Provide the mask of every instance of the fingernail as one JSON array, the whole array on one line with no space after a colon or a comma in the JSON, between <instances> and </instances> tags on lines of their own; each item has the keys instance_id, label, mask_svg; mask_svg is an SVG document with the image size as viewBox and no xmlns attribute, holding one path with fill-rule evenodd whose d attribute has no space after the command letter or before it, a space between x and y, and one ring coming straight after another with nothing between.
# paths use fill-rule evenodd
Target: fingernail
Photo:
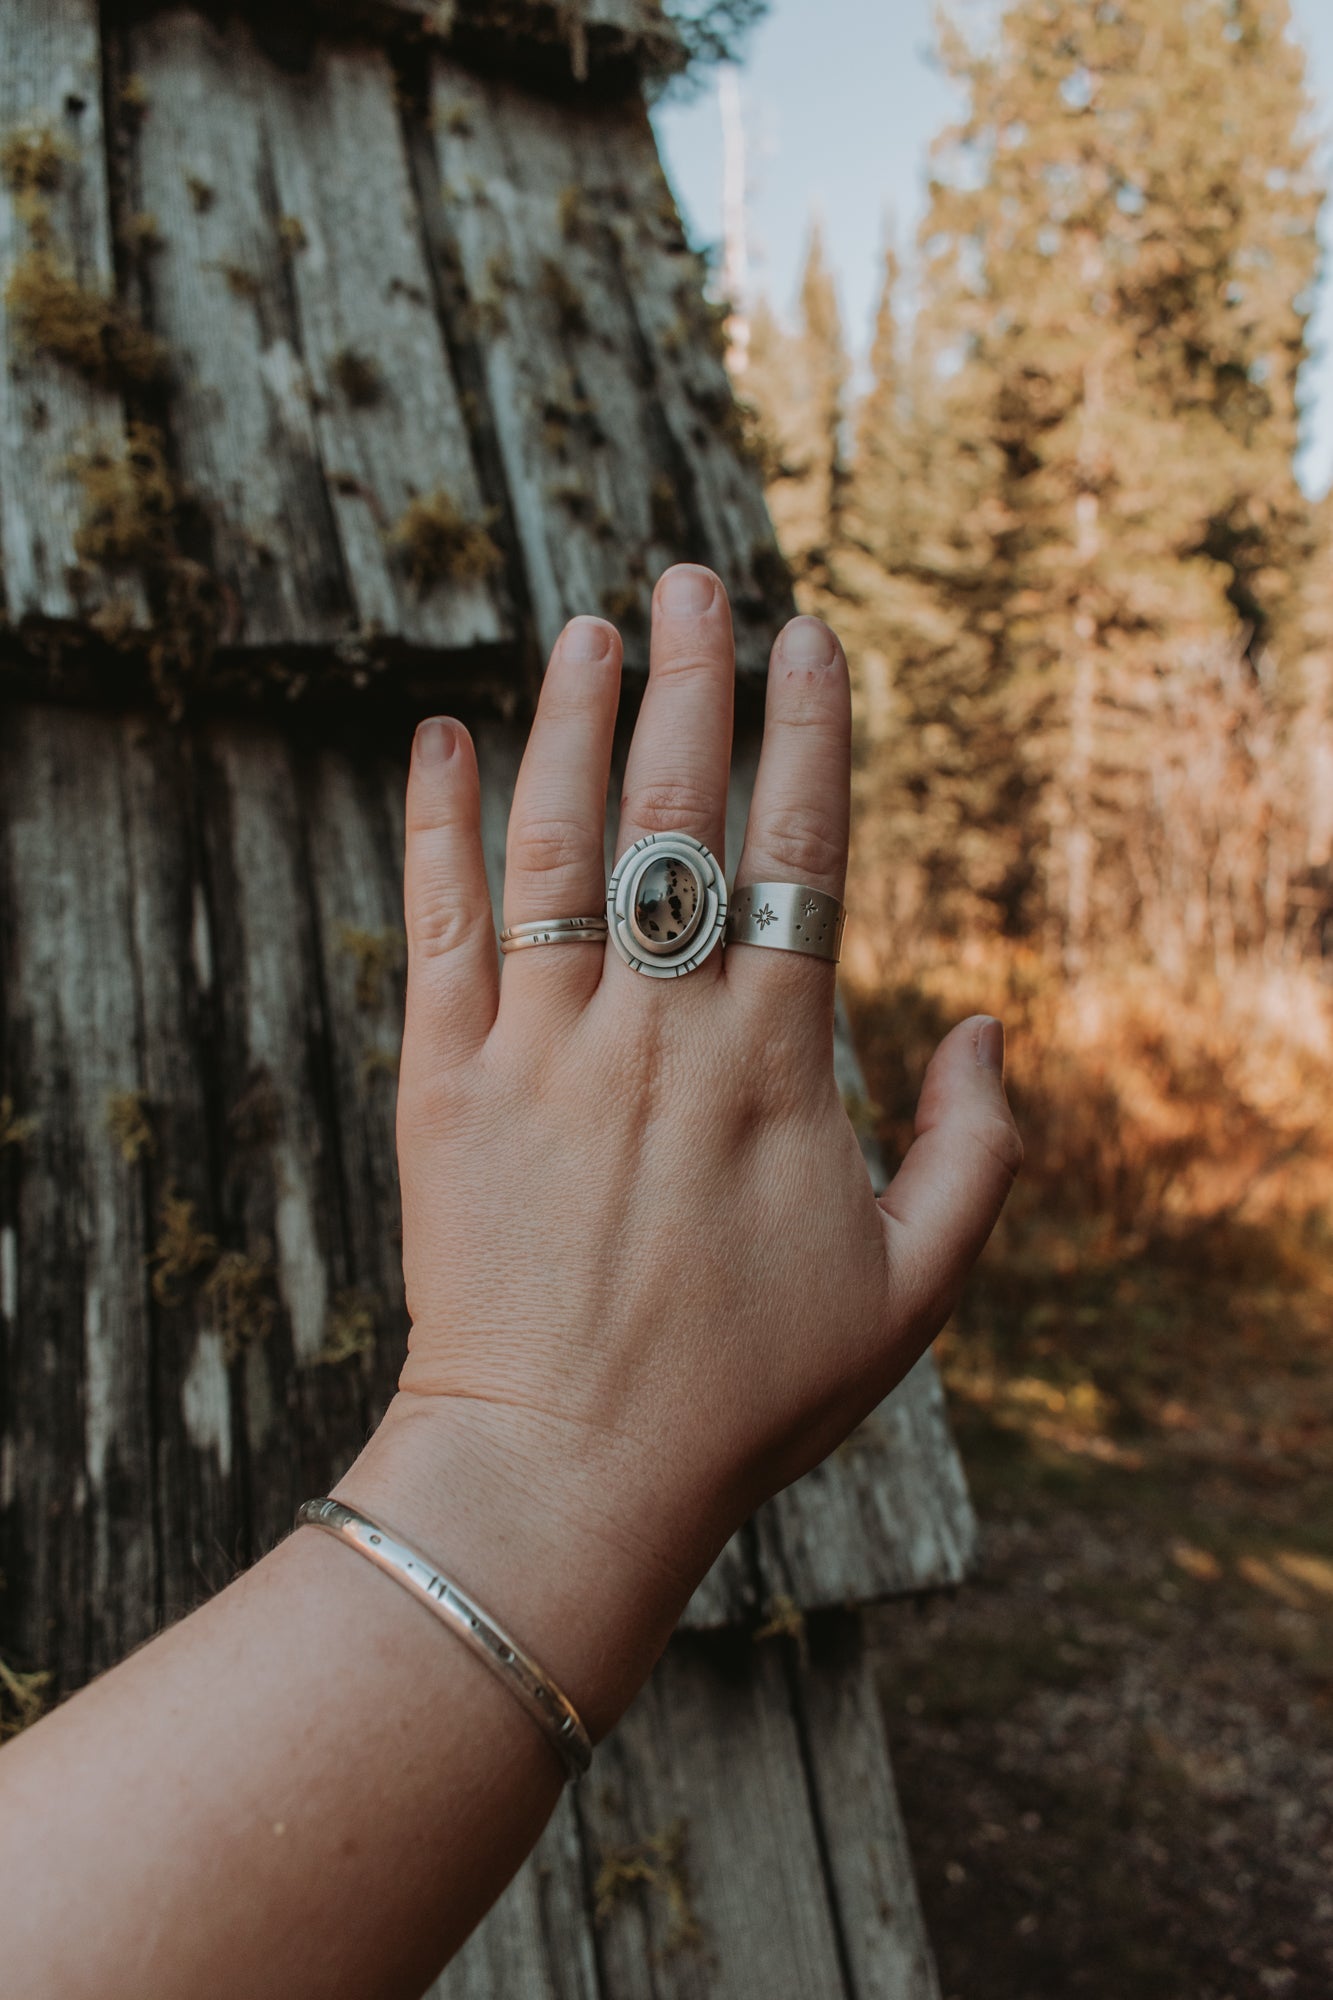
<instances>
[{"instance_id":1,"label":"fingernail","mask_svg":"<svg viewBox=\"0 0 1333 2000\"><path fill-rule=\"evenodd\" d=\"M976 1058L978 1066L992 1071L1002 1078L1004 1073L1005 1040L1003 1024L997 1018L987 1018L980 1027L976 1039Z\"/></svg>"},{"instance_id":2,"label":"fingernail","mask_svg":"<svg viewBox=\"0 0 1333 2000\"><path fill-rule=\"evenodd\" d=\"M578 616L566 626L560 647L567 660L574 664L591 666L606 658L612 647L611 627L601 620L590 616Z\"/></svg>"},{"instance_id":3,"label":"fingernail","mask_svg":"<svg viewBox=\"0 0 1333 2000\"><path fill-rule=\"evenodd\" d=\"M836 655L836 643L830 629L819 619L807 615L793 620L785 627L781 636L781 650L784 660L793 665L811 667L826 666L832 663Z\"/></svg>"},{"instance_id":4,"label":"fingernail","mask_svg":"<svg viewBox=\"0 0 1333 2000\"><path fill-rule=\"evenodd\" d=\"M658 604L669 615L699 615L711 605L716 591L716 580L710 572L702 568L680 565L665 572L658 587Z\"/></svg>"},{"instance_id":5,"label":"fingernail","mask_svg":"<svg viewBox=\"0 0 1333 2000\"><path fill-rule=\"evenodd\" d=\"M414 753L423 764L429 766L442 766L453 754L457 741L456 727L450 719L435 717L422 722L418 727L415 738Z\"/></svg>"}]
</instances>

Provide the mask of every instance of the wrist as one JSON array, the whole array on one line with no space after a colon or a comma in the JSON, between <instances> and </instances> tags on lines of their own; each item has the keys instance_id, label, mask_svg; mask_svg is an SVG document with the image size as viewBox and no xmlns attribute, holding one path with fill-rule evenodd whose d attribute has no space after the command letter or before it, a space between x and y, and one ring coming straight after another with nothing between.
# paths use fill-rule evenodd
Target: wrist
<instances>
[{"instance_id":1,"label":"wrist","mask_svg":"<svg viewBox=\"0 0 1333 2000\"><path fill-rule=\"evenodd\" d=\"M398 1393L373 1437L332 1493L380 1520L465 1590L531 1654L573 1703L595 1741L612 1727L652 1668L709 1557L688 1531L681 1535L681 1561L664 1558L661 1522L639 1523L622 1500L630 1483L618 1471L614 1444L565 1437L541 1416L469 1399Z\"/></svg>"}]
</instances>

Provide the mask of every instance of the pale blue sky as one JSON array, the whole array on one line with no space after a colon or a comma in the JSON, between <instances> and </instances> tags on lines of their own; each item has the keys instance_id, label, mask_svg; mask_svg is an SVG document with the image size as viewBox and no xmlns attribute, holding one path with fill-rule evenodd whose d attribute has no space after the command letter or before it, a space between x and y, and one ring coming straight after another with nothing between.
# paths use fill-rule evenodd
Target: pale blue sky
<instances>
[{"instance_id":1,"label":"pale blue sky","mask_svg":"<svg viewBox=\"0 0 1333 2000\"><path fill-rule=\"evenodd\" d=\"M886 213L892 214L899 242L909 247L920 212L928 142L957 108L950 86L929 61L933 0L774 0L771 14L752 38L740 81L749 149L751 257L755 283L784 309L790 305L812 212L821 214L850 339L858 350L864 349L874 305ZM673 181L697 242L714 243L721 237L722 128L712 84L694 102L660 107L656 120ZM1301 470L1309 489L1322 492L1333 472L1333 283L1325 282L1314 329L1317 350L1306 381L1307 435ZM1297 27L1310 56L1310 78L1321 130L1333 130L1333 7L1328 0L1292 0ZM1324 233L1333 242L1333 216Z\"/></svg>"}]
</instances>

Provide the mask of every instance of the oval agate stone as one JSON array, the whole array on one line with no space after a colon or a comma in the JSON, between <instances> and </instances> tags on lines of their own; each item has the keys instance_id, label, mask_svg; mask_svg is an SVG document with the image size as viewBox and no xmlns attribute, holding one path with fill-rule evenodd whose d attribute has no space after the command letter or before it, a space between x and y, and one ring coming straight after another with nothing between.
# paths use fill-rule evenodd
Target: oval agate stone
<instances>
[{"instance_id":1,"label":"oval agate stone","mask_svg":"<svg viewBox=\"0 0 1333 2000\"><path fill-rule=\"evenodd\" d=\"M702 918L705 905L704 880L693 863L682 855L660 852L649 859L635 882L629 927L639 947L647 953L656 956L677 951L694 934Z\"/></svg>"}]
</instances>

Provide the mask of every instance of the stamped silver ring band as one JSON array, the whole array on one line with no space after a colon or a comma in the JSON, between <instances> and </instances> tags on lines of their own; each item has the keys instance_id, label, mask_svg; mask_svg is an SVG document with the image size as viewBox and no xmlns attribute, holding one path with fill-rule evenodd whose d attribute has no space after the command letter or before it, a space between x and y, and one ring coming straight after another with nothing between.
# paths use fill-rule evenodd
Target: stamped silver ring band
<instances>
[{"instance_id":1,"label":"stamped silver ring band","mask_svg":"<svg viewBox=\"0 0 1333 2000\"><path fill-rule=\"evenodd\" d=\"M657 979L682 977L703 964L721 938L728 914L725 877L717 860L704 844L685 832L669 831L645 836L631 845L618 861L607 886L607 916L612 942L620 956L635 971Z\"/></svg>"},{"instance_id":2,"label":"stamped silver ring band","mask_svg":"<svg viewBox=\"0 0 1333 2000\"><path fill-rule=\"evenodd\" d=\"M805 885L786 882L760 882L735 890L726 925L727 946L742 944L782 950L837 963L846 919L846 907L835 897Z\"/></svg>"},{"instance_id":3,"label":"stamped silver ring band","mask_svg":"<svg viewBox=\"0 0 1333 2000\"><path fill-rule=\"evenodd\" d=\"M540 946L584 943L603 944L608 934L608 922L604 915L547 919L511 925L501 930L499 937L500 951L506 953Z\"/></svg>"}]
</instances>

